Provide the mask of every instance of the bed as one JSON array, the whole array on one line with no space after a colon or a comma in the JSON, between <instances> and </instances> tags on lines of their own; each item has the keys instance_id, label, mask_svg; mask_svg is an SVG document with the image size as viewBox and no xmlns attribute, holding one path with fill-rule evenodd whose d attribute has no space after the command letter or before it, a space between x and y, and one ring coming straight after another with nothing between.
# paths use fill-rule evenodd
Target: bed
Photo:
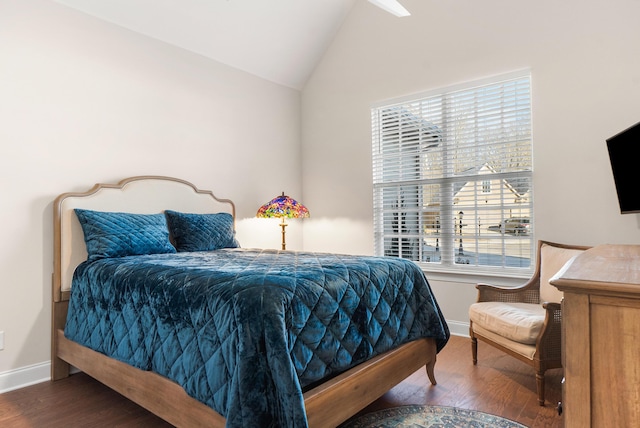
<instances>
[{"instance_id":1,"label":"bed","mask_svg":"<svg viewBox=\"0 0 640 428\"><path fill-rule=\"evenodd\" d=\"M235 206L231 200L217 198L212 192L200 190L186 180L157 176L137 176L112 184L97 184L86 192L63 193L54 202L54 259L52 327L52 379L67 377L74 366L176 426L289 426L336 427L418 369L424 367L433 386L436 355L450 338L448 328L424 275L413 263L397 259L288 251L244 249L235 240ZM134 231L131 238L114 243L114 234L105 242L103 230L95 224ZM215 228L214 238L199 232Z\"/></svg>"}]
</instances>

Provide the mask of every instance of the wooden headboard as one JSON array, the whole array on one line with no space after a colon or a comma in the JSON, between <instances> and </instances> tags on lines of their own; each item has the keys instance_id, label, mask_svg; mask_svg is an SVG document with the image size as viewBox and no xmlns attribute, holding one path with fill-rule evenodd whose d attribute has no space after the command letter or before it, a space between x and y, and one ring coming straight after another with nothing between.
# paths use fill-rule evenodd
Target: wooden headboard
<instances>
[{"instance_id":1,"label":"wooden headboard","mask_svg":"<svg viewBox=\"0 0 640 428\"><path fill-rule=\"evenodd\" d=\"M64 193L55 199L53 208L54 222L54 262L53 285L53 302L68 301L71 285L74 270L87 256L83 233L74 211L75 207L99 211L136 213L145 214L160 213L168 209L182 212L201 213L227 212L232 214L235 220L235 206L231 200L218 198L210 191L200 190L185 180L161 176L138 176L125 179L116 184L96 184L86 192Z\"/></svg>"}]
</instances>

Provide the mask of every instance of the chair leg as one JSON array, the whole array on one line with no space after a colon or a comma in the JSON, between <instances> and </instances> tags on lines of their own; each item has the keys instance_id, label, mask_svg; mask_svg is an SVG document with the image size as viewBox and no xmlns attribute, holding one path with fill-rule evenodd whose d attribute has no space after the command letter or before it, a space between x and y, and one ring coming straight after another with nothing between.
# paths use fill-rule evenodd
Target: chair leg
<instances>
[{"instance_id":1,"label":"chair leg","mask_svg":"<svg viewBox=\"0 0 640 428\"><path fill-rule=\"evenodd\" d=\"M544 399L545 391L545 380L544 371L536 371L536 381L538 397L538 401L540 406L544 406L545 402L545 397Z\"/></svg>"},{"instance_id":2,"label":"chair leg","mask_svg":"<svg viewBox=\"0 0 640 428\"><path fill-rule=\"evenodd\" d=\"M472 355L473 365L477 365L477 339L473 336L471 336L471 347Z\"/></svg>"},{"instance_id":3,"label":"chair leg","mask_svg":"<svg viewBox=\"0 0 640 428\"><path fill-rule=\"evenodd\" d=\"M477 365L477 339L474 335L472 322L470 322L469 329L469 333L471 340L471 346L473 365Z\"/></svg>"}]
</instances>

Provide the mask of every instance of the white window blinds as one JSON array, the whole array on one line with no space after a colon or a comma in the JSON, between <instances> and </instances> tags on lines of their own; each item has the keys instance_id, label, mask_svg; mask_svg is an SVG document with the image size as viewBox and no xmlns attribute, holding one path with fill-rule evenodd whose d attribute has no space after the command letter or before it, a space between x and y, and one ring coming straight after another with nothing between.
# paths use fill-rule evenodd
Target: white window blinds
<instances>
[{"instance_id":1,"label":"white window blinds","mask_svg":"<svg viewBox=\"0 0 640 428\"><path fill-rule=\"evenodd\" d=\"M489 270L530 269L533 247L531 98L529 74L495 80L388 103L372 108L374 211L375 249L377 254L406 258L427 264L459 269L482 267Z\"/></svg>"}]
</instances>

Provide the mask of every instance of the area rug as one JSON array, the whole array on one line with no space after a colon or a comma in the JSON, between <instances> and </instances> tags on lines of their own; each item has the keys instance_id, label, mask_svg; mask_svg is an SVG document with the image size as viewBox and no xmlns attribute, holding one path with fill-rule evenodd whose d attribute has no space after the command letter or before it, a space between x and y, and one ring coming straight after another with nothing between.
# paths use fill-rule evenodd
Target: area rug
<instances>
[{"instance_id":1,"label":"area rug","mask_svg":"<svg viewBox=\"0 0 640 428\"><path fill-rule=\"evenodd\" d=\"M527 428L526 426L501 417L473 410L469 410L452 407L436 406L422 406L414 405L386 409L363 415L352 421L346 423L340 428L461 428L471 427L476 428Z\"/></svg>"}]
</instances>

